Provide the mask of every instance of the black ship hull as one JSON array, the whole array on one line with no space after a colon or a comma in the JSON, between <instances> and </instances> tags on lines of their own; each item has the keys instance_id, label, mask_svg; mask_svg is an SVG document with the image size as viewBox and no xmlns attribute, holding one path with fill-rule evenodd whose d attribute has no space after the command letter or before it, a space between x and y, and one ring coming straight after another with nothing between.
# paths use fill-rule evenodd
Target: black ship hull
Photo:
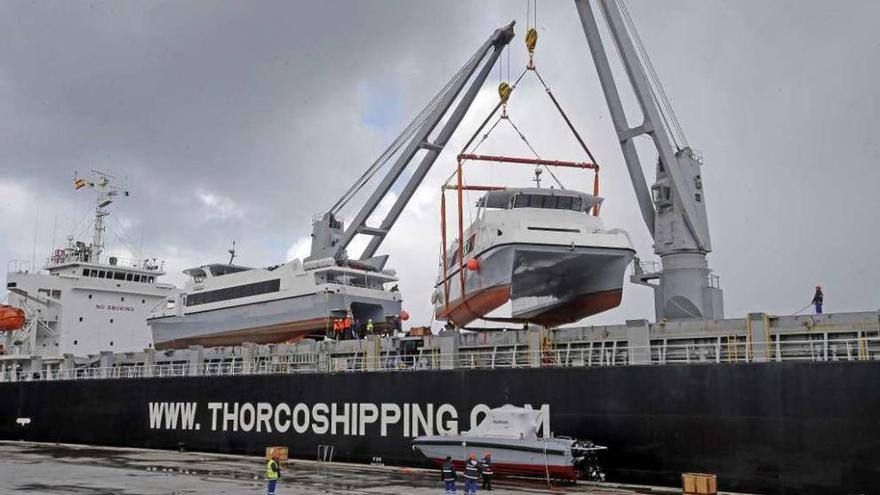
<instances>
[{"instance_id":1,"label":"black ship hull","mask_svg":"<svg viewBox=\"0 0 880 495\"><path fill-rule=\"evenodd\" d=\"M213 452L261 454L268 445L287 445L293 457L316 458L319 444L334 446L334 460L420 466L427 462L409 448L411 438L430 430L436 433L468 430L471 420L482 408L510 404L549 408L549 428L554 434L592 440L610 448L601 459L611 481L679 485L681 472L717 472L720 489L766 493L853 493L880 488L880 467L875 458L880 449L880 362L787 362L758 364L717 364L538 369L468 370L53 381L0 383L0 439L171 449L185 448Z\"/></svg>"}]
</instances>

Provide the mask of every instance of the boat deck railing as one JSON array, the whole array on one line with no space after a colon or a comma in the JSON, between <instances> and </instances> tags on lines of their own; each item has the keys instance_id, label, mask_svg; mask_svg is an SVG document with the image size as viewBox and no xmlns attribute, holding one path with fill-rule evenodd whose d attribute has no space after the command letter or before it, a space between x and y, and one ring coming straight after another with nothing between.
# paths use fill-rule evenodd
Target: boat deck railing
<instances>
[{"instance_id":1,"label":"boat deck railing","mask_svg":"<svg viewBox=\"0 0 880 495\"><path fill-rule=\"evenodd\" d=\"M110 367L90 366L63 368L59 366L45 366L39 371L24 370L14 361L0 361L0 382L55 380L116 379L257 375L287 375L319 373L396 372L465 369L497 370L521 368L584 368L640 365L649 366L672 364L722 364L769 363L785 361L823 362L828 361L880 361L880 337L861 337L857 338L802 340L776 340L765 344L760 355L753 351L756 347L744 339L719 339L712 343L680 345L657 343L644 347L621 345L616 342L594 342L534 349L471 349L445 355L434 349L422 349L416 354L401 354L392 350L371 354L364 352L342 355L325 352L261 355L249 360L239 357L199 362L121 363Z\"/></svg>"}]
</instances>

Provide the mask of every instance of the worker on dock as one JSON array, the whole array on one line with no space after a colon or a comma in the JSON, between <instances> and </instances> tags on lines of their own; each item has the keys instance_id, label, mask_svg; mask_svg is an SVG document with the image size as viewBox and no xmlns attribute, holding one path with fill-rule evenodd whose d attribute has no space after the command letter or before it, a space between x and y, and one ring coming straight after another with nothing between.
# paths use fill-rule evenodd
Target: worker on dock
<instances>
[{"instance_id":1,"label":"worker on dock","mask_svg":"<svg viewBox=\"0 0 880 495\"><path fill-rule=\"evenodd\" d=\"M279 455L276 451L273 451L270 458L266 465L267 495L274 495L276 490L277 482L280 478L280 474Z\"/></svg>"},{"instance_id":2,"label":"worker on dock","mask_svg":"<svg viewBox=\"0 0 880 495\"><path fill-rule=\"evenodd\" d=\"M484 453L484 457L481 464L482 488L491 491L492 489L491 485L493 473L491 462L491 455L488 451Z\"/></svg>"},{"instance_id":3,"label":"worker on dock","mask_svg":"<svg viewBox=\"0 0 880 495\"><path fill-rule=\"evenodd\" d=\"M441 467L441 478L444 484L445 495L452 495L456 494L456 475L451 456L447 456Z\"/></svg>"},{"instance_id":4,"label":"worker on dock","mask_svg":"<svg viewBox=\"0 0 880 495\"><path fill-rule=\"evenodd\" d=\"M822 310L824 295L820 286L817 285L814 296L811 303L815 306L815 313L818 315L822 314Z\"/></svg>"},{"instance_id":5,"label":"worker on dock","mask_svg":"<svg viewBox=\"0 0 880 495\"><path fill-rule=\"evenodd\" d=\"M480 476L480 463L477 461L475 453L471 453L467 462L465 463L463 476L465 481L464 490L465 495L475 495L477 492L477 481Z\"/></svg>"}]
</instances>

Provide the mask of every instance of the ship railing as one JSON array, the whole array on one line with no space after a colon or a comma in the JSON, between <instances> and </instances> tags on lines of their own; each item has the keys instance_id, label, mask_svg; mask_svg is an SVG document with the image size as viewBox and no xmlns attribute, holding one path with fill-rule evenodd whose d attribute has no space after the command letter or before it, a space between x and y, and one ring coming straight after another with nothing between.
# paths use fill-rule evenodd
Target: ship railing
<instances>
[{"instance_id":1,"label":"ship railing","mask_svg":"<svg viewBox=\"0 0 880 495\"><path fill-rule=\"evenodd\" d=\"M48 366L39 371L28 371L28 361L0 361L0 382L109 379L161 378L203 376L280 375L319 373L395 372L450 369L575 368L644 365L729 363L733 364L790 361L880 361L880 335L833 339L817 336L813 339L785 340L774 336L770 342L753 342L742 337L718 338L711 342L680 344L656 342L644 347L630 346L624 341L591 341L534 349L513 347L466 350L450 355L430 351L417 354L401 354L392 350L373 354L361 353L337 356L320 353L292 353L246 360L239 357L223 361L195 362L125 363L110 367L93 367L64 368L57 365Z\"/></svg>"}]
</instances>

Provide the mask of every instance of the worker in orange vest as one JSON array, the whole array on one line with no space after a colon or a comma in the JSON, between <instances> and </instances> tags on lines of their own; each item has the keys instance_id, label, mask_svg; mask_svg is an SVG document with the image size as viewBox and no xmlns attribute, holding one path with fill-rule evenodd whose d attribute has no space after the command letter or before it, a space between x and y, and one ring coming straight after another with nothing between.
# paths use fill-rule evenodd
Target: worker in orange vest
<instances>
[{"instance_id":1,"label":"worker in orange vest","mask_svg":"<svg viewBox=\"0 0 880 495\"><path fill-rule=\"evenodd\" d=\"M354 335L352 318L348 314L343 320L343 324L344 330L352 339L356 338L356 335Z\"/></svg>"}]
</instances>

